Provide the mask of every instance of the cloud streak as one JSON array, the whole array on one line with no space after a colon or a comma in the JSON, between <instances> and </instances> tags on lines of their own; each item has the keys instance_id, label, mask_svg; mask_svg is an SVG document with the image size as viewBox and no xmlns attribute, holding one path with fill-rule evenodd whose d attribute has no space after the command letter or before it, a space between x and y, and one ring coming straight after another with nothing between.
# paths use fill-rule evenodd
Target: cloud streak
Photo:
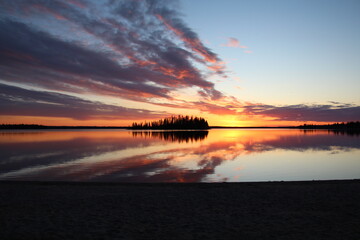
<instances>
[{"instance_id":1,"label":"cloud streak","mask_svg":"<svg viewBox=\"0 0 360 240\"><path fill-rule=\"evenodd\" d=\"M360 119L360 107L356 105L348 104L338 104L326 105L294 105L280 106L268 105L256 104L244 106L243 114L250 115L257 115L262 116L271 117L275 118L275 121L298 121L302 122L307 121L332 122L353 121Z\"/></svg>"},{"instance_id":2,"label":"cloud streak","mask_svg":"<svg viewBox=\"0 0 360 240\"><path fill-rule=\"evenodd\" d=\"M36 86L52 90L59 90L80 93L86 93L90 92L101 95L110 95L137 101L147 101L152 98L171 99L171 92L188 87L200 89L207 97L215 98L222 94L216 90L213 83L205 79L204 70L208 66L206 61L213 63L219 60L217 56L202 44L197 36L179 17L179 13L173 9L165 1L111 1L106 5L102 2L64 1L55 1L34 0L32 1L10 1L0 3L1 10L0 25L0 70L3 81L14 82ZM195 62L202 64L203 70L194 66ZM69 31L57 33L55 29L64 29ZM220 68L215 71L220 72Z\"/></svg>"},{"instance_id":3,"label":"cloud streak","mask_svg":"<svg viewBox=\"0 0 360 240\"><path fill-rule=\"evenodd\" d=\"M0 84L0 115L21 115L32 116L55 117L65 117L80 120L102 119L106 120L127 119L137 119L141 118L150 119L166 116L165 112L156 112L147 110L127 108L119 106L108 105L97 102L88 101L75 97L58 93L41 91L27 90L22 88Z\"/></svg>"}]
</instances>

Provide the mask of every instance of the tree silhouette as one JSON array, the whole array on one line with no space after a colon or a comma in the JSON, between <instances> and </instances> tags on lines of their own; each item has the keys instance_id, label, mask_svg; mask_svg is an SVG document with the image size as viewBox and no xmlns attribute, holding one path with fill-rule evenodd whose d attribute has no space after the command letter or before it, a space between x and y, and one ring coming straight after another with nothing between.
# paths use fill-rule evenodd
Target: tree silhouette
<instances>
[{"instance_id":1,"label":"tree silhouette","mask_svg":"<svg viewBox=\"0 0 360 240\"><path fill-rule=\"evenodd\" d=\"M343 123L345 122L325 125L310 125L306 124L299 126L300 129L304 129L304 131L313 131L313 129L325 129L332 133L339 135L339 134L344 135L359 136L360 134L360 121L355 121L357 122L351 122Z\"/></svg>"},{"instance_id":2,"label":"tree silhouette","mask_svg":"<svg viewBox=\"0 0 360 240\"><path fill-rule=\"evenodd\" d=\"M187 116L178 115L180 116L173 116L155 121L147 122L142 122L138 123L134 122L131 127L133 129L209 129L209 127L208 123L205 119L200 117Z\"/></svg>"},{"instance_id":3,"label":"tree silhouette","mask_svg":"<svg viewBox=\"0 0 360 240\"><path fill-rule=\"evenodd\" d=\"M355 129L359 130L360 128L360 121L355 121L357 122L351 122L343 123L345 122L339 123L330 124L324 125L319 125L305 124L298 127L301 129L326 129L345 130L355 130Z\"/></svg>"}]
</instances>

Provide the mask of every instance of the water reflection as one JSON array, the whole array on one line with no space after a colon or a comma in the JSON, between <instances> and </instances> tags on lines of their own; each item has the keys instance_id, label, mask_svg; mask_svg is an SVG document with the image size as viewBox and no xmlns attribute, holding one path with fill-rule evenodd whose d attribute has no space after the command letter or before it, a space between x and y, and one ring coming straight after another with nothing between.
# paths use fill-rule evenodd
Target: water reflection
<instances>
[{"instance_id":1,"label":"water reflection","mask_svg":"<svg viewBox=\"0 0 360 240\"><path fill-rule=\"evenodd\" d=\"M318 133L320 131L328 131L326 132L331 133L339 135L343 135L356 136L356 137L360 136L360 129L330 129L326 130L308 129L303 129L305 130L300 130L302 131L306 134L307 133Z\"/></svg>"},{"instance_id":2,"label":"water reflection","mask_svg":"<svg viewBox=\"0 0 360 240\"><path fill-rule=\"evenodd\" d=\"M204 140L207 136L208 135L208 131L133 131L132 133L133 137L148 138L157 138L162 140L181 143L182 142L189 142L200 141Z\"/></svg>"},{"instance_id":3,"label":"water reflection","mask_svg":"<svg viewBox=\"0 0 360 240\"><path fill-rule=\"evenodd\" d=\"M323 130L310 131L306 130L240 130L222 129L206 131L134 131L119 130L63 131L8 131L0 133L0 180L38 180L61 181L108 181L131 182L176 182L249 181L284 180L301 180L347 178L360 178L360 140L359 135L345 134Z\"/></svg>"},{"instance_id":4,"label":"water reflection","mask_svg":"<svg viewBox=\"0 0 360 240\"><path fill-rule=\"evenodd\" d=\"M344 130L337 130L333 129L335 130L328 130L335 134L348 135L358 137L360 136L360 129Z\"/></svg>"}]
</instances>

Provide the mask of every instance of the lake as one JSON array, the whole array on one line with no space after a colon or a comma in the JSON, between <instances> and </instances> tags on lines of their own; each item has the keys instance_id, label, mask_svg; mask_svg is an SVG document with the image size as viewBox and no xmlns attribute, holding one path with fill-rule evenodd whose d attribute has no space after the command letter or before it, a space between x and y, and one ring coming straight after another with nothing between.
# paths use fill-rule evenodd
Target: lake
<instances>
[{"instance_id":1,"label":"lake","mask_svg":"<svg viewBox=\"0 0 360 240\"><path fill-rule=\"evenodd\" d=\"M337 132L326 130L269 129L212 129L208 131L142 131L120 130L17 130L0 132L0 180L19 181L17 180L46 181L122 182L233 182L266 181L327 180L342 179L360 179L360 137L359 133Z\"/></svg>"}]
</instances>

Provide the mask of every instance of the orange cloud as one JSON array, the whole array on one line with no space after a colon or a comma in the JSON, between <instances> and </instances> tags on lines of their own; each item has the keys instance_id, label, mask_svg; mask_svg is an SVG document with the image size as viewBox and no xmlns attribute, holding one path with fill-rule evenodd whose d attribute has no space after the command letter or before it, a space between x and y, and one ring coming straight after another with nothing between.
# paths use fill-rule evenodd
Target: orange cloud
<instances>
[{"instance_id":1,"label":"orange cloud","mask_svg":"<svg viewBox=\"0 0 360 240\"><path fill-rule=\"evenodd\" d=\"M215 72L222 72L224 71L226 67L226 63L223 61L217 61L215 64L208 66L208 70L209 69Z\"/></svg>"}]
</instances>

